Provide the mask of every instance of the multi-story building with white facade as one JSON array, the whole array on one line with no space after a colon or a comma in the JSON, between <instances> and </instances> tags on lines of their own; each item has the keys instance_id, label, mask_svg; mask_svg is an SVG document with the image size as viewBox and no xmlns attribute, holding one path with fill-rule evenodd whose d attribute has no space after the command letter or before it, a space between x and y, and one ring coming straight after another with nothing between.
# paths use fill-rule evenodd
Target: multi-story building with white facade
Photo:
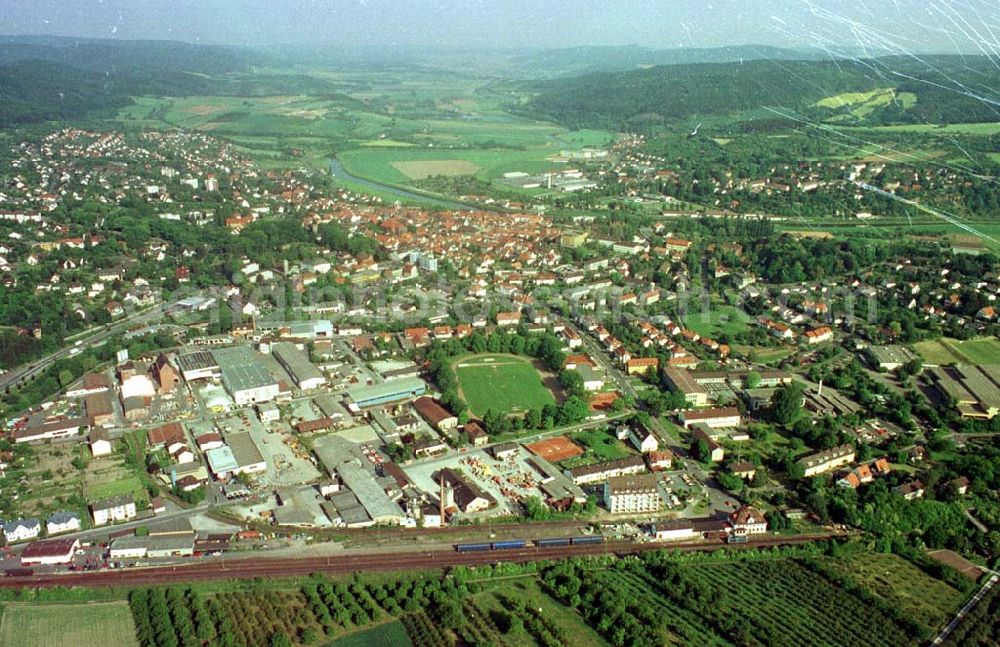
<instances>
[{"instance_id":1,"label":"multi-story building with white facade","mask_svg":"<svg viewBox=\"0 0 1000 647\"><path fill-rule=\"evenodd\" d=\"M653 512L660 509L662 502L655 476L650 474L639 474L609 478L605 485L604 493L605 505L611 513L640 513Z\"/></svg>"}]
</instances>

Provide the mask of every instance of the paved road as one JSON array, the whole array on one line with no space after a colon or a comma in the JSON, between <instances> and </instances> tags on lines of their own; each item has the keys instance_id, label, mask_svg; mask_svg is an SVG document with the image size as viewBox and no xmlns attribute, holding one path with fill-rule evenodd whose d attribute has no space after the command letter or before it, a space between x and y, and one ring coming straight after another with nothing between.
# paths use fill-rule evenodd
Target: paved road
<instances>
[{"instance_id":1,"label":"paved road","mask_svg":"<svg viewBox=\"0 0 1000 647\"><path fill-rule=\"evenodd\" d=\"M941 644L954 630L965 616L986 594L997 582L1000 578L1000 574L993 572L989 579L985 584L962 608L945 628L931 643L932 646Z\"/></svg>"}]
</instances>

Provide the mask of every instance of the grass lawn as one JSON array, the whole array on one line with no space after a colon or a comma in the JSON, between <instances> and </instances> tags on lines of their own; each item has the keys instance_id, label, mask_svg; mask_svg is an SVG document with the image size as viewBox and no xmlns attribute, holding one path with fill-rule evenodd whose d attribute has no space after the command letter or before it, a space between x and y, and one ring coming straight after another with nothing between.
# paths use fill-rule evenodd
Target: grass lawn
<instances>
[{"instance_id":1,"label":"grass lawn","mask_svg":"<svg viewBox=\"0 0 1000 647\"><path fill-rule=\"evenodd\" d=\"M586 453L581 456L564 461L560 464L567 468L591 463L608 461L628 457L633 453L628 449L623 441L619 441L615 435L609 430L597 429L586 430L572 435L571 439L586 448Z\"/></svg>"},{"instance_id":2,"label":"grass lawn","mask_svg":"<svg viewBox=\"0 0 1000 647\"><path fill-rule=\"evenodd\" d=\"M132 494L137 499L145 497L145 489L138 477L131 475L120 479L108 482L94 484L88 487L88 497L91 499L102 499L125 494Z\"/></svg>"},{"instance_id":3,"label":"grass lawn","mask_svg":"<svg viewBox=\"0 0 1000 647\"><path fill-rule=\"evenodd\" d=\"M961 341L949 338L944 338L919 342L914 345L915 349L928 364L944 364L959 363L980 365L985 364L1000 364L1000 342L994 336Z\"/></svg>"},{"instance_id":4,"label":"grass lawn","mask_svg":"<svg viewBox=\"0 0 1000 647\"><path fill-rule=\"evenodd\" d=\"M490 409L496 412L517 413L555 403L555 397L543 383L540 374L527 359L515 356L501 355L481 355L458 359L453 365L463 397L474 415L483 416Z\"/></svg>"},{"instance_id":5,"label":"grass lawn","mask_svg":"<svg viewBox=\"0 0 1000 647\"><path fill-rule=\"evenodd\" d=\"M683 320L685 326L701 335L714 338L722 334L732 335L737 334L746 330L749 317L746 313L733 306L712 304L704 311L692 311L687 313Z\"/></svg>"},{"instance_id":6,"label":"grass lawn","mask_svg":"<svg viewBox=\"0 0 1000 647\"><path fill-rule=\"evenodd\" d=\"M126 601L117 602L80 604L8 604L4 606L2 623L0 627L0 644L13 647L51 647L57 645L70 645L74 647L134 647L138 645L131 612Z\"/></svg>"},{"instance_id":7,"label":"grass lawn","mask_svg":"<svg viewBox=\"0 0 1000 647\"><path fill-rule=\"evenodd\" d=\"M397 620L345 636L337 639L328 645L328 647L412 647L412 643L400 621Z\"/></svg>"},{"instance_id":8,"label":"grass lawn","mask_svg":"<svg viewBox=\"0 0 1000 647\"><path fill-rule=\"evenodd\" d=\"M733 345L732 351L741 355L752 357L752 361L773 365L797 351L793 348L782 348L760 347L741 345Z\"/></svg>"}]
</instances>

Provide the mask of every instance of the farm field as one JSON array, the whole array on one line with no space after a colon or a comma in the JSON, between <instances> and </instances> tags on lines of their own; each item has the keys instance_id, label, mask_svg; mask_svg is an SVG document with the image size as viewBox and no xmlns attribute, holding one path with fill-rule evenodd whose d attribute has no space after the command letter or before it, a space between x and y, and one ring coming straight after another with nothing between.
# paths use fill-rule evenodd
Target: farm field
<instances>
[{"instance_id":1,"label":"farm field","mask_svg":"<svg viewBox=\"0 0 1000 647\"><path fill-rule=\"evenodd\" d=\"M474 414L482 417L488 411L516 413L538 408L555 402L554 396L544 384L538 371L526 358L510 355L479 355L459 359L452 366L457 378L462 396Z\"/></svg>"},{"instance_id":2,"label":"farm field","mask_svg":"<svg viewBox=\"0 0 1000 647\"><path fill-rule=\"evenodd\" d=\"M0 626L0 644L21 647L51 647L55 645L70 645L74 647L138 647L132 618L127 602L109 602L103 603L60 604L24 604L14 603L4 605L2 622Z\"/></svg>"},{"instance_id":3,"label":"farm field","mask_svg":"<svg viewBox=\"0 0 1000 647\"><path fill-rule=\"evenodd\" d=\"M480 149L372 148L368 148L338 152L338 158L348 172L363 178L390 184L408 184L411 180L421 179L435 175L473 175L482 180L490 180L511 171L538 172L549 169L552 165L545 158L559 151L553 146L549 148L534 150ZM444 172L408 175L408 169L420 169L422 164L430 168L437 164Z\"/></svg>"},{"instance_id":4,"label":"farm field","mask_svg":"<svg viewBox=\"0 0 1000 647\"><path fill-rule=\"evenodd\" d=\"M917 96L911 93L905 92L897 94L893 88L871 90L870 92L849 92L824 98L817 102L816 106L836 109L847 106L851 108L849 115L857 119L863 119L873 113L877 108L889 105L895 102L899 104L906 110L916 104Z\"/></svg>"},{"instance_id":5,"label":"farm field","mask_svg":"<svg viewBox=\"0 0 1000 647\"><path fill-rule=\"evenodd\" d=\"M962 604L964 597L962 593L944 582L931 578L913 564L894 554L878 553L860 553L842 560L832 561L838 571L852 578L870 592L893 602L919 622L928 626L936 626L949 620L952 612Z\"/></svg>"},{"instance_id":6,"label":"farm field","mask_svg":"<svg viewBox=\"0 0 1000 647\"><path fill-rule=\"evenodd\" d=\"M427 161L401 161L393 162L392 165L410 179L417 180L437 176L473 175L481 168L472 162L465 160L429 160Z\"/></svg>"},{"instance_id":7,"label":"farm field","mask_svg":"<svg viewBox=\"0 0 1000 647\"><path fill-rule=\"evenodd\" d=\"M283 637L294 647L382 645L453 647L490 644L499 647L613 647L693 644L721 647L749 644L797 647L802 645L839 647L847 641L879 647L925 643L965 601L973 585L947 584L901 556L872 552L860 543L836 548L833 556L820 545L780 549L681 554L665 549L622 559L609 556L571 559L520 566L509 564L455 568L448 572L381 574L332 578L317 574L280 582L230 581L131 590L127 602L60 603L58 597L48 604L6 603L0 632L0 644L29 646L54 644L156 647L166 643L267 645ZM100 642L86 633L100 627Z\"/></svg>"},{"instance_id":8,"label":"farm field","mask_svg":"<svg viewBox=\"0 0 1000 647\"><path fill-rule=\"evenodd\" d=\"M885 221L876 220L863 223L852 221L827 222L811 220L795 220L777 225L779 231L801 230L807 227L812 232L828 232L833 235L838 235L881 239L902 235L939 238L943 239L955 236L970 236L969 232L946 222L941 223ZM983 235L975 237L981 240L986 249L995 253L1000 252L1000 244L989 238L1000 240L1000 225L987 222L974 222L970 225Z\"/></svg>"},{"instance_id":9,"label":"farm field","mask_svg":"<svg viewBox=\"0 0 1000 647\"><path fill-rule=\"evenodd\" d=\"M947 338L917 342L914 346L915 350L930 364L945 364L958 363L982 365L987 364L1000 364L1000 341L993 337L966 340L958 340Z\"/></svg>"},{"instance_id":10,"label":"farm field","mask_svg":"<svg viewBox=\"0 0 1000 647\"><path fill-rule=\"evenodd\" d=\"M733 335L745 330L749 321L749 316L744 312L733 306L712 304L706 311L688 312L683 320L685 326L703 336L714 338L724 334Z\"/></svg>"},{"instance_id":11,"label":"farm field","mask_svg":"<svg viewBox=\"0 0 1000 647\"><path fill-rule=\"evenodd\" d=\"M646 554L635 560L619 562L606 569L588 569L577 563L555 565L541 575L544 584L562 603L572 605L612 644L740 645L753 644L794 647L802 645L836 646L848 641L888 647L925 642L959 605L965 596L930 577L908 562L884 560L871 566L877 570L859 574L852 570L850 559L815 556L758 558L733 555L729 560L698 556L689 563L680 563L656 554ZM903 583L911 598L885 587L871 588L862 580L873 577L876 572L891 582Z\"/></svg>"},{"instance_id":12,"label":"farm field","mask_svg":"<svg viewBox=\"0 0 1000 647\"><path fill-rule=\"evenodd\" d=\"M947 124L922 124L868 127L863 130L928 133L959 134L992 135L1000 132L1000 122L985 122L981 123Z\"/></svg>"}]
</instances>

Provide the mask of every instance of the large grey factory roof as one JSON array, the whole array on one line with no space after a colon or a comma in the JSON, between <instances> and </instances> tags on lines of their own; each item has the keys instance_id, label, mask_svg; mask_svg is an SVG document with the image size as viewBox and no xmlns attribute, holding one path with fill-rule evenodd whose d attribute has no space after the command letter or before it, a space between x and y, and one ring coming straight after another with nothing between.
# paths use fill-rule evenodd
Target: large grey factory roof
<instances>
[{"instance_id":1,"label":"large grey factory roof","mask_svg":"<svg viewBox=\"0 0 1000 647\"><path fill-rule=\"evenodd\" d=\"M178 356L176 362L182 371L189 371L209 369L218 367L218 362L211 352L204 350L193 352Z\"/></svg>"},{"instance_id":2,"label":"large grey factory roof","mask_svg":"<svg viewBox=\"0 0 1000 647\"><path fill-rule=\"evenodd\" d=\"M297 383L313 379L323 379L323 375L309 360L305 353L292 344L287 342L273 343L272 353L286 368Z\"/></svg>"},{"instance_id":3,"label":"large grey factory roof","mask_svg":"<svg viewBox=\"0 0 1000 647\"><path fill-rule=\"evenodd\" d=\"M426 384L420 378L406 378L372 385L359 385L347 389L347 395L356 403L388 397L394 394L415 391L423 392L426 388Z\"/></svg>"},{"instance_id":4,"label":"large grey factory roof","mask_svg":"<svg viewBox=\"0 0 1000 647\"><path fill-rule=\"evenodd\" d=\"M275 378L267 369L262 362L256 359L250 349L246 347L235 347L233 348L218 349L211 351L220 366L223 379L231 393L238 391L248 390L276 384Z\"/></svg>"},{"instance_id":5,"label":"large grey factory roof","mask_svg":"<svg viewBox=\"0 0 1000 647\"><path fill-rule=\"evenodd\" d=\"M256 443L249 432L240 432L242 433L230 434L225 437L226 443L231 447L233 455L240 467L244 467L261 463L264 459Z\"/></svg>"},{"instance_id":6,"label":"large grey factory roof","mask_svg":"<svg viewBox=\"0 0 1000 647\"><path fill-rule=\"evenodd\" d=\"M193 531L183 534L170 534L151 536L126 536L115 539L112 543L112 549L122 549L145 548L150 551L157 552L190 550L194 546L195 533Z\"/></svg>"},{"instance_id":7,"label":"large grey factory roof","mask_svg":"<svg viewBox=\"0 0 1000 647\"><path fill-rule=\"evenodd\" d=\"M403 517L403 512L399 505L390 499L376 480L373 473L369 471L354 461L349 461L338 466L337 471L347 488L353 492L372 519L376 521L391 520Z\"/></svg>"}]
</instances>

